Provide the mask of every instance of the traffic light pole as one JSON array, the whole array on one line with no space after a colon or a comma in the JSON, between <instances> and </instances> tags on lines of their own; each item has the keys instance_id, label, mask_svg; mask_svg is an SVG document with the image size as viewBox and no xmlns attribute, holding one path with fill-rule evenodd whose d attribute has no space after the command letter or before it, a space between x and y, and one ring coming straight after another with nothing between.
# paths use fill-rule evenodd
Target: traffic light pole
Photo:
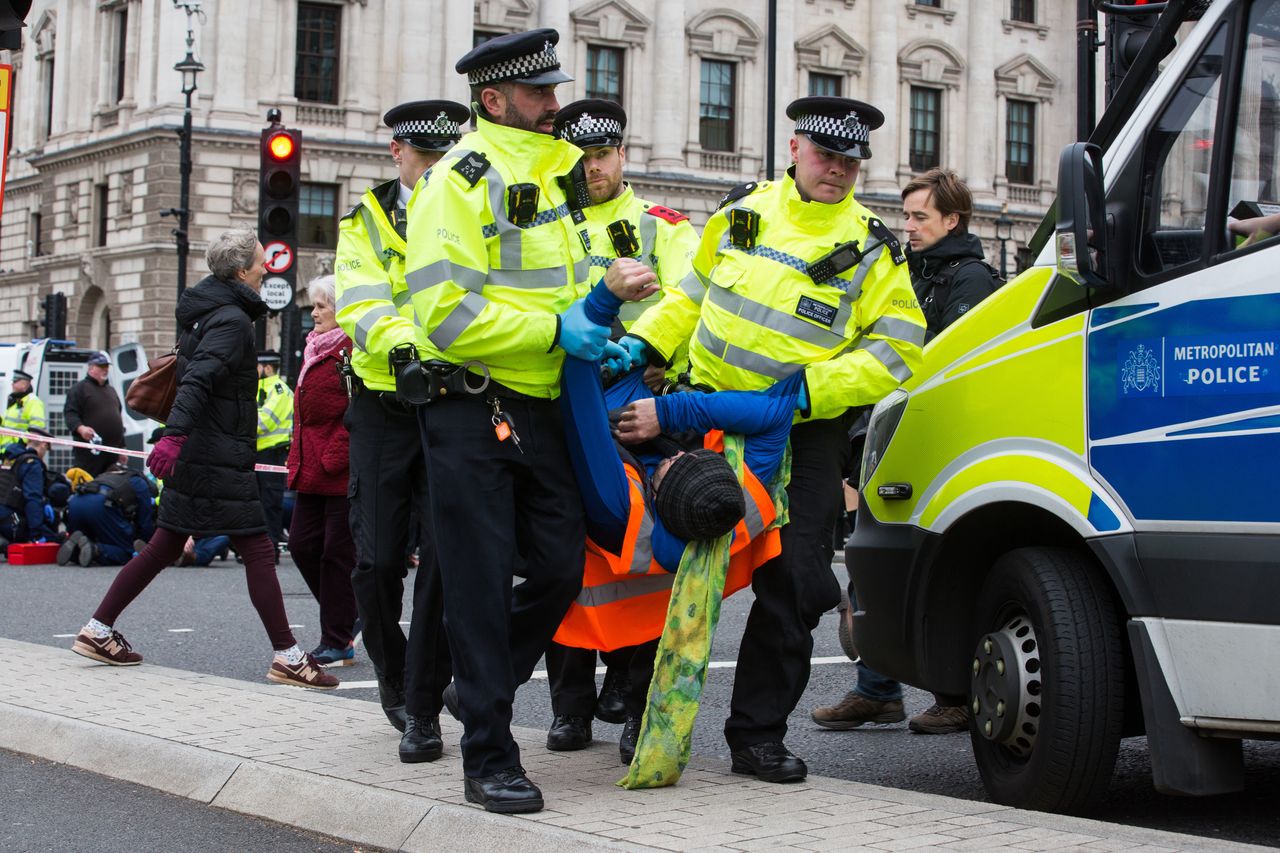
<instances>
[{"instance_id":1,"label":"traffic light pole","mask_svg":"<svg viewBox=\"0 0 1280 853\"><path fill-rule=\"evenodd\" d=\"M182 129L180 133L180 194L179 207L175 212L178 218L178 226L175 232L178 259L177 282L177 294L180 298L186 287L187 262L189 251L189 236L188 227L190 214L189 205L190 175L192 170L191 153L192 121L191 98L193 93L187 92L185 98L185 106Z\"/></svg>"}]
</instances>

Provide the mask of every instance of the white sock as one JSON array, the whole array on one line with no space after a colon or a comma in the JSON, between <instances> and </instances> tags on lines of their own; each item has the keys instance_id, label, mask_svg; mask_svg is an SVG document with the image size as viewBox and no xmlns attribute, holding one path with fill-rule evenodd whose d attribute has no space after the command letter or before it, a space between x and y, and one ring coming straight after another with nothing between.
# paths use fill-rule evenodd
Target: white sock
<instances>
[{"instance_id":1,"label":"white sock","mask_svg":"<svg viewBox=\"0 0 1280 853\"><path fill-rule=\"evenodd\" d=\"M299 646L296 644L288 649L276 651L276 656L283 658L288 664L296 666L304 660L304 653Z\"/></svg>"},{"instance_id":2,"label":"white sock","mask_svg":"<svg viewBox=\"0 0 1280 853\"><path fill-rule=\"evenodd\" d=\"M97 620L91 618L83 629L93 637L100 639L110 636L112 632L112 627Z\"/></svg>"}]
</instances>

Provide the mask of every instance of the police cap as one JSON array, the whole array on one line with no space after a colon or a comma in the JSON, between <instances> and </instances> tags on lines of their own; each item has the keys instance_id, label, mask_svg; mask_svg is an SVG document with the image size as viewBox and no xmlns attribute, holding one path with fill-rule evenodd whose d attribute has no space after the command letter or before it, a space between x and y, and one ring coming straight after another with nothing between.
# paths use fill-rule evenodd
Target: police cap
<instances>
[{"instance_id":1,"label":"police cap","mask_svg":"<svg viewBox=\"0 0 1280 853\"><path fill-rule=\"evenodd\" d=\"M14 369L11 375L13 380L21 380L32 381L32 375L21 369Z\"/></svg>"},{"instance_id":2,"label":"police cap","mask_svg":"<svg viewBox=\"0 0 1280 853\"><path fill-rule=\"evenodd\" d=\"M532 85L545 85L573 81L572 77L562 71L555 51L560 35L554 28L541 28L534 30L503 35L486 41L475 47L460 59L454 67L458 73L467 75L469 85L476 85L508 81Z\"/></svg>"},{"instance_id":3,"label":"police cap","mask_svg":"<svg viewBox=\"0 0 1280 853\"><path fill-rule=\"evenodd\" d=\"M856 159L868 159L872 156L869 144L869 133L884 123L884 113L869 104L848 98L820 96L796 99L786 109L787 116L796 121L795 132L806 136L817 146L831 152Z\"/></svg>"},{"instance_id":4,"label":"police cap","mask_svg":"<svg viewBox=\"0 0 1280 853\"><path fill-rule=\"evenodd\" d=\"M265 351L259 352L257 356L257 362L260 364L279 364L281 360L281 356L277 351Z\"/></svg>"},{"instance_id":5,"label":"police cap","mask_svg":"<svg viewBox=\"0 0 1280 853\"><path fill-rule=\"evenodd\" d=\"M470 119L470 111L465 105L449 100L422 100L400 104L387 111L383 118L384 123L392 129L394 139L421 151L446 151L461 138L460 126Z\"/></svg>"},{"instance_id":6,"label":"police cap","mask_svg":"<svg viewBox=\"0 0 1280 853\"><path fill-rule=\"evenodd\" d=\"M627 120L626 113L620 105L614 102L601 99L584 99L573 102L559 111L554 120L555 136L583 149L595 147L620 147Z\"/></svg>"}]
</instances>

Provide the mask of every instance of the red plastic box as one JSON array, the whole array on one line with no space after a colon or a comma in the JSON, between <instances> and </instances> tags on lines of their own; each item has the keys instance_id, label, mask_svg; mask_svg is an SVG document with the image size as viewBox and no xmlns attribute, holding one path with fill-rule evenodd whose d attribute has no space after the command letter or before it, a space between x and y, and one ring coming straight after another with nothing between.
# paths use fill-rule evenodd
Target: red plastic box
<instances>
[{"instance_id":1,"label":"red plastic box","mask_svg":"<svg viewBox=\"0 0 1280 853\"><path fill-rule=\"evenodd\" d=\"M7 552L9 563L13 565L26 565L49 564L56 562L57 555L60 545L54 541L46 543L19 543L9 544Z\"/></svg>"}]
</instances>

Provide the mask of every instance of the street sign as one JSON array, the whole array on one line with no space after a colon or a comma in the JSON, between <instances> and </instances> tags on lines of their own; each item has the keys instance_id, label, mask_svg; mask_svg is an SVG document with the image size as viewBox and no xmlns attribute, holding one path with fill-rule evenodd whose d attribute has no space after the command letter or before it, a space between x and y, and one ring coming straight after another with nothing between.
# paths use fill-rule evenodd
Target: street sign
<instances>
[{"instance_id":1,"label":"street sign","mask_svg":"<svg viewBox=\"0 0 1280 853\"><path fill-rule=\"evenodd\" d=\"M263 280L260 295L270 310L278 311L288 306L293 300L294 295L293 286L284 278L277 276L268 276Z\"/></svg>"},{"instance_id":2,"label":"street sign","mask_svg":"<svg viewBox=\"0 0 1280 853\"><path fill-rule=\"evenodd\" d=\"M271 241L264 246L266 261L265 266L268 272L277 274L286 272L292 266L294 258L293 252L289 245L282 241Z\"/></svg>"}]
</instances>

